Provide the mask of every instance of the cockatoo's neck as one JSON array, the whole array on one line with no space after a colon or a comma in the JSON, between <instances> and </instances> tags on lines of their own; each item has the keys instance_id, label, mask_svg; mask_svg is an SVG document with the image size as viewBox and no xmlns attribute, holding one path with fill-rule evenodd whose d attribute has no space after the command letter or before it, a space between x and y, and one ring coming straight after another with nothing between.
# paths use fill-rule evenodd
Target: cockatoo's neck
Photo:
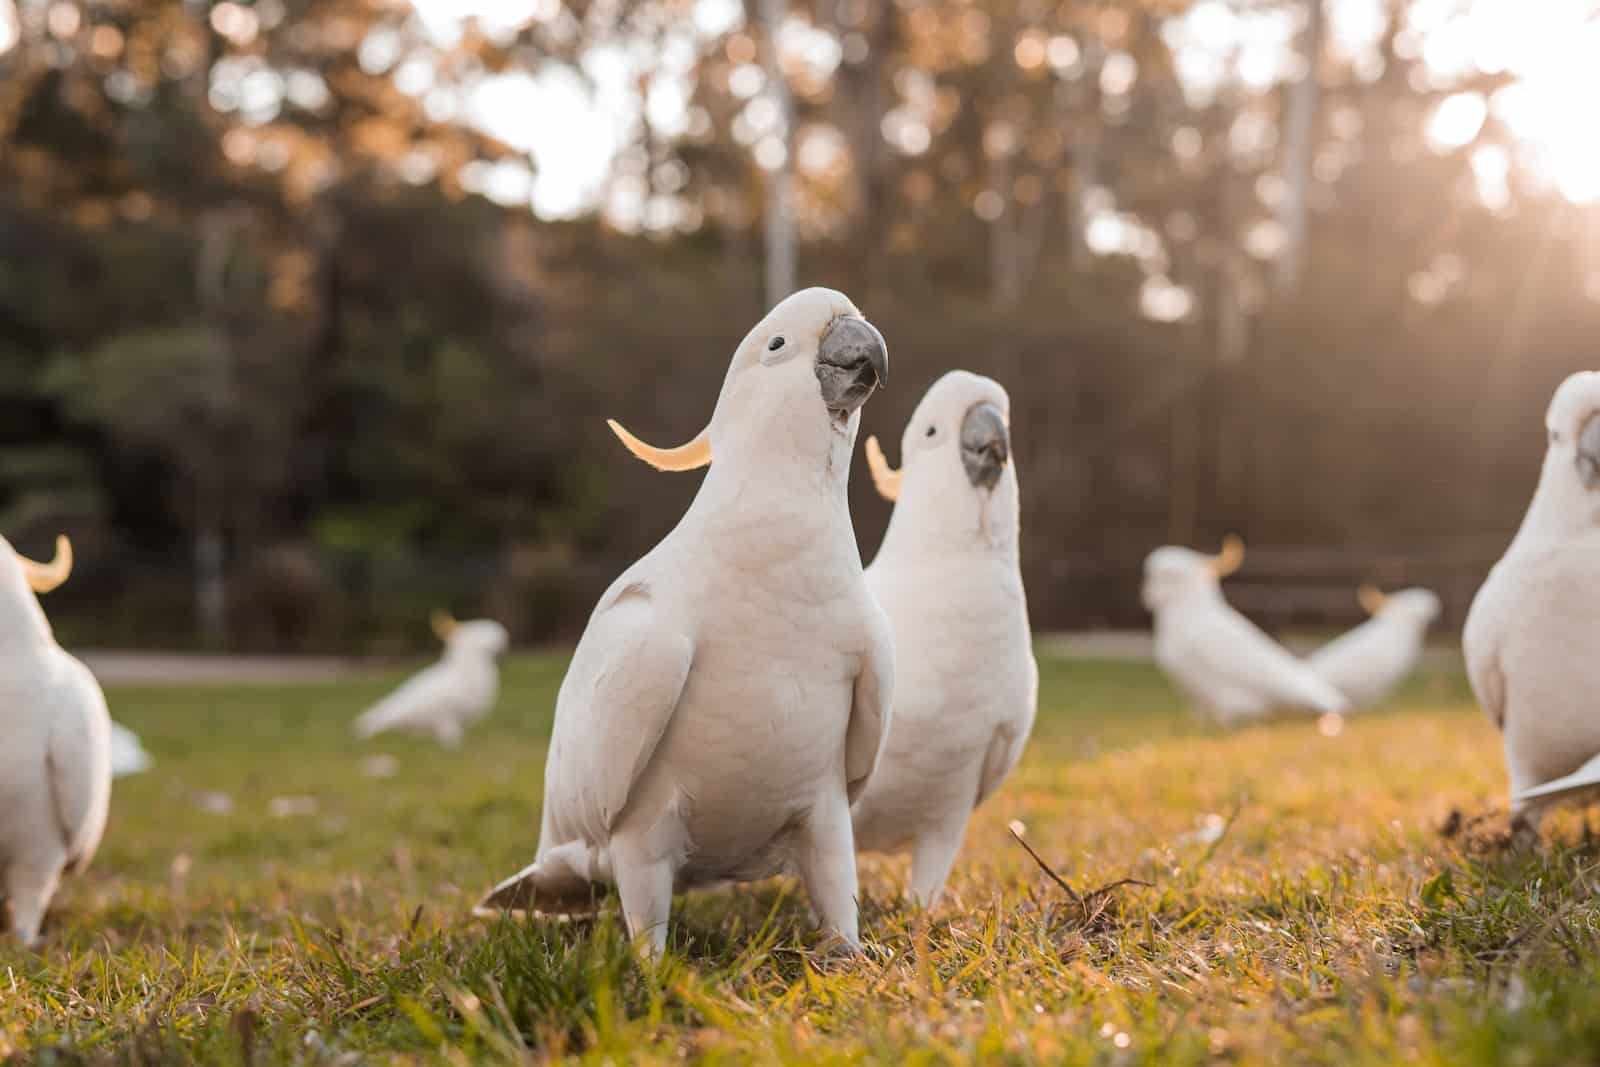
<instances>
[{"instance_id":1,"label":"cockatoo's neck","mask_svg":"<svg viewBox=\"0 0 1600 1067\"><path fill-rule=\"evenodd\" d=\"M0 648L9 649L53 643L52 629L36 597L31 591L18 587L0 588Z\"/></svg>"},{"instance_id":2,"label":"cockatoo's neck","mask_svg":"<svg viewBox=\"0 0 1600 1067\"><path fill-rule=\"evenodd\" d=\"M1020 516L1018 484L1013 468L1008 468L991 491L974 488L958 471L956 481L938 485L936 479L918 477L916 468L907 470L878 558L944 557L958 555L1001 559L1015 563L1019 561Z\"/></svg>"},{"instance_id":3,"label":"cockatoo's neck","mask_svg":"<svg viewBox=\"0 0 1600 1067\"><path fill-rule=\"evenodd\" d=\"M1210 611L1219 607L1232 610L1223 594L1220 584L1213 580L1196 579L1176 594L1163 611L1203 610Z\"/></svg>"},{"instance_id":4,"label":"cockatoo's neck","mask_svg":"<svg viewBox=\"0 0 1600 1067\"><path fill-rule=\"evenodd\" d=\"M861 416L857 411L841 422L834 422L818 404L817 408L797 411L785 405L749 416L742 412L739 420L713 421L711 440L713 458L699 497L711 496L724 502L735 494L741 504L763 495L789 497L797 493L812 499L820 498L846 504L851 459Z\"/></svg>"},{"instance_id":5,"label":"cockatoo's neck","mask_svg":"<svg viewBox=\"0 0 1600 1067\"><path fill-rule=\"evenodd\" d=\"M1600 529L1600 495L1591 493L1582 487L1570 462L1560 455L1547 454L1538 486L1523 522L1508 552L1537 551L1571 537Z\"/></svg>"}]
</instances>

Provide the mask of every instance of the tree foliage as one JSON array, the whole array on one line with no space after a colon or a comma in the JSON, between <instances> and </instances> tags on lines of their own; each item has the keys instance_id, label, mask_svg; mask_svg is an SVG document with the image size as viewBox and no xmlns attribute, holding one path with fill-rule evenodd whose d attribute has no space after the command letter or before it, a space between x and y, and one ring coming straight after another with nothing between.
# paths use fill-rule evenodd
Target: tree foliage
<instances>
[{"instance_id":1,"label":"tree foliage","mask_svg":"<svg viewBox=\"0 0 1600 1067\"><path fill-rule=\"evenodd\" d=\"M1166 540L1207 545L1236 529L1267 550L1240 596L1269 618L1351 615L1345 583L1428 581L1459 611L1524 504L1535 469L1541 408L1561 376L1589 363L1596 308L1595 215L1542 182L1496 109L1464 144L1431 144L1425 132L1444 99L1499 92L1511 76L1430 72L1406 1L1389 4L1385 30L1357 52L1329 32L1286 35L1280 72L1253 78L1225 51L1205 79L1190 70L1195 10L1307 26L1306 1L795 0L768 8L671 0L485 6L480 17L428 15L390 0L21 0L17 40L0 62L0 529L34 548L63 526L85 541L83 590L62 597L63 626L95 640L360 647L420 639L428 607L497 611L529 638L571 631L593 593L674 522L690 487L636 467L605 439L601 417L618 414L664 439L702 424L731 349L761 308L767 216L785 209L798 241L798 279L847 289L884 329L897 362L894 387L868 409L868 429L894 441L923 387L955 365L994 374L1013 390L1025 502L1025 562L1038 624L1137 623L1137 560ZM483 86L557 74L632 103L607 174L577 219L539 219L524 200L553 147L481 118ZM869 557L887 512L861 484L855 514ZM786 7L771 63L755 16ZM1485 160L1507 159L1501 190L1485 193ZM533 134L554 118L523 115Z\"/></svg>"}]
</instances>

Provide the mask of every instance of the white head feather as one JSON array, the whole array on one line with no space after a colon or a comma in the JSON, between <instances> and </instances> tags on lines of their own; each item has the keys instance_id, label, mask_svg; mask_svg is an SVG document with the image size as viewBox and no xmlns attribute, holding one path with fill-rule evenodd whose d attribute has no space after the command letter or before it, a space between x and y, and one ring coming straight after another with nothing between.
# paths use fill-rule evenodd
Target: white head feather
<instances>
[{"instance_id":1,"label":"white head feather","mask_svg":"<svg viewBox=\"0 0 1600 1067\"><path fill-rule=\"evenodd\" d=\"M897 502L879 557L980 545L1016 554L1019 529L1019 486L1009 433L1010 399L1004 388L991 379L964 371L951 371L935 382L916 409L901 439L902 469L891 469L874 437L867 444L868 463L880 494Z\"/></svg>"},{"instance_id":2,"label":"white head feather","mask_svg":"<svg viewBox=\"0 0 1600 1067\"><path fill-rule=\"evenodd\" d=\"M1244 546L1240 539L1231 535L1225 540L1221 554L1210 556L1184 547L1166 546L1153 550L1145 561L1142 600L1147 609L1158 615L1165 609L1186 601L1213 600L1223 602L1219 581L1237 571L1243 560Z\"/></svg>"},{"instance_id":3,"label":"white head feather","mask_svg":"<svg viewBox=\"0 0 1600 1067\"><path fill-rule=\"evenodd\" d=\"M673 449L657 449L642 442L613 420L610 427L637 457L663 470L690 470L710 464L726 470L729 465L770 478L774 464L833 467L842 452L846 459L859 425L859 404L888 375L882 338L847 297L831 289L811 288L797 292L780 303L748 333L735 351L709 425L687 444ZM826 358L842 354L871 358L874 374L857 381L855 372ZM839 407L830 407L830 395L839 401Z\"/></svg>"},{"instance_id":4,"label":"white head feather","mask_svg":"<svg viewBox=\"0 0 1600 1067\"><path fill-rule=\"evenodd\" d=\"M1600 449L1600 372L1580 372L1566 379L1554 395L1546 415L1547 449L1535 495L1511 551L1515 552L1524 543L1563 537L1594 527L1600 517Z\"/></svg>"}]
</instances>

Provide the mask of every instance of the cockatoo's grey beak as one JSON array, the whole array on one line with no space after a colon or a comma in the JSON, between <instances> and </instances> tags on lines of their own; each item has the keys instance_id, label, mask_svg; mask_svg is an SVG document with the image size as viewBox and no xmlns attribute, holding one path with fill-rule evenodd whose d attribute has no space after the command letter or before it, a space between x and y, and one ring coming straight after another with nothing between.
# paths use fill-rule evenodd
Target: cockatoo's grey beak
<instances>
[{"instance_id":1,"label":"cockatoo's grey beak","mask_svg":"<svg viewBox=\"0 0 1600 1067\"><path fill-rule=\"evenodd\" d=\"M1002 413L991 404L977 404L969 411L964 420L960 435L961 458L970 482L975 488L990 490L997 484L1009 460L1010 450L1009 433Z\"/></svg>"},{"instance_id":2,"label":"cockatoo's grey beak","mask_svg":"<svg viewBox=\"0 0 1600 1067\"><path fill-rule=\"evenodd\" d=\"M1590 416L1580 432L1577 443L1576 465L1583 485L1586 490L1593 490L1600 486L1600 412Z\"/></svg>"},{"instance_id":3,"label":"cockatoo's grey beak","mask_svg":"<svg viewBox=\"0 0 1600 1067\"><path fill-rule=\"evenodd\" d=\"M835 416L846 416L860 408L880 384L886 383L888 370L886 344L879 331L864 319L854 316L837 319L821 339L815 369L825 404Z\"/></svg>"}]
</instances>

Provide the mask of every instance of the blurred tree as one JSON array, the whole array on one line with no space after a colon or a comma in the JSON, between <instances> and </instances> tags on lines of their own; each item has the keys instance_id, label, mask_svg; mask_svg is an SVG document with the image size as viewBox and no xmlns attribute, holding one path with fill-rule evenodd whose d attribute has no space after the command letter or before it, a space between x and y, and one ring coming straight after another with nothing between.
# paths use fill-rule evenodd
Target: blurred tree
<instances>
[{"instance_id":1,"label":"blurred tree","mask_svg":"<svg viewBox=\"0 0 1600 1067\"><path fill-rule=\"evenodd\" d=\"M487 603L540 634L581 623L582 606L681 511L686 484L638 469L605 438L601 415L618 414L670 435L702 426L732 347L764 307L797 283L843 287L884 327L903 371L866 413L869 429L894 439L924 386L951 365L994 373L1013 387L1028 514L1024 550L1039 623L1138 622L1131 586L1142 551L1164 539L1207 544L1234 528L1261 542L1338 548L1321 580L1342 581L1400 552L1463 595L1523 504L1539 411L1560 374L1586 364L1600 290L1594 210L1558 197L1497 96L1517 76L1428 59L1428 35L1460 41L1471 12L1396 0L1380 6L1380 33L1354 41L1344 6L1305 0L798 0L570 2L418 7L385 0L30 0L17 6L16 42L0 21L0 522L40 539L57 523L94 538L116 608L95 613L106 639L180 639L148 625L151 604L192 603L197 632L297 648L314 639L381 646L436 603ZM611 163L573 219L540 219L528 210L541 181L579 153L544 131L597 124ZM885 508L856 486L863 549L871 554ZM1441 138L1440 115L1475 116L1476 127Z\"/></svg>"}]
</instances>

